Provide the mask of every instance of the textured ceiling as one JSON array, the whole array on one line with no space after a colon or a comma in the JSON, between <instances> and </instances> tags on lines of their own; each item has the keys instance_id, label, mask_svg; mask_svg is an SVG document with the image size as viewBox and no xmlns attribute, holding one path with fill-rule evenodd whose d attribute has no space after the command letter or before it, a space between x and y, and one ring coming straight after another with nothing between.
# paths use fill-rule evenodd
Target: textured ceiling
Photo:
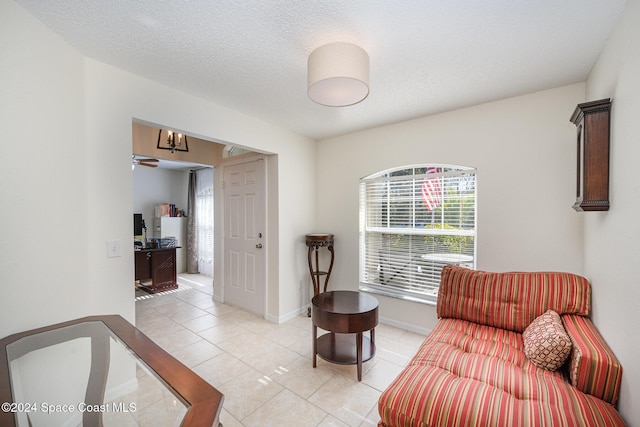
<instances>
[{"instance_id":1,"label":"textured ceiling","mask_svg":"<svg viewBox=\"0 0 640 427\"><path fill-rule=\"evenodd\" d=\"M218 0L16 0L24 7L84 55L313 138L319 139L435 113L585 80L624 5L626 0L437 0L391 1L387 0L341 1L264 0L256 1ZM371 65L370 94L362 103L354 106L334 108L317 105L306 97L306 63L309 53L318 46L337 41L353 42L369 52Z\"/></svg>"}]
</instances>

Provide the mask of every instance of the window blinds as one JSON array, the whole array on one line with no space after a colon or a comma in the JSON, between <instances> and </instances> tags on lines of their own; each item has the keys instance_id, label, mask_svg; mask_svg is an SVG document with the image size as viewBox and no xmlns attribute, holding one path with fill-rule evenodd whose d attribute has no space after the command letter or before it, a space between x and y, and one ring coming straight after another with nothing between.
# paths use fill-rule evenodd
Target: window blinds
<instances>
[{"instance_id":1,"label":"window blinds","mask_svg":"<svg viewBox=\"0 0 640 427\"><path fill-rule=\"evenodd\" d=\"M434 165L429 165L386 172L360 181L360 282L362 288L401 297L435 301L442 267L452 263L471 267L475 267L476 205L476 182L474 169Z\"/></svg>"}]
</instances>

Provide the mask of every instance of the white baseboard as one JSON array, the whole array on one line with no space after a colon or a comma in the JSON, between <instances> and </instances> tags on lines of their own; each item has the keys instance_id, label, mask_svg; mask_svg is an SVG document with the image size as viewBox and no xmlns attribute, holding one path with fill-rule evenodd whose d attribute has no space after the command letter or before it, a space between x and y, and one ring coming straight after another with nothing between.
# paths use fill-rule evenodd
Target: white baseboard
<instances>
[{"instance_id":1,"label":"white baseboard","mask_svg":"<svg viewBox=\"0 0 640 427\"><path fill-rule=\"evenodd\" d=\"M379 317L379 322L384 324L402 329L412 332L424 335L431 333L432 329L420 327L413 324L403 322L389 318L383 317ZM310 304L306 305L281 316L277 316L266 314L265 320L278 324L284 323L296 317L307 313L310 306Z\"/></svg>"},{"instance_id":2,"label":"white baseboard","mask_svg":"<svg viewBox=\"0 0 640 427\"><path fill-rule=\"evenodd\" d=\"M284 323L296 317L307 313L310 306L310 304L304 306L294 310L284 315L280 316L276 316L267 314L264 318L268 321L279 324Z\"/></svg>"}]
</instances>

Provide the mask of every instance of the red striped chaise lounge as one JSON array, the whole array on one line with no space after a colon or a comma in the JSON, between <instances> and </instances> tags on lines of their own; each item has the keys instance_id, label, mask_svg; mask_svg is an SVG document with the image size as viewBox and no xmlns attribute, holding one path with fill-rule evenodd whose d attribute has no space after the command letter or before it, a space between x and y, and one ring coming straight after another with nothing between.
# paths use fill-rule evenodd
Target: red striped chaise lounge
<instances>
[{"instance_id":1,"label":"red striped chaise lounge","mask_svg":"<svg viewBox=\"0 0 640 427\"><path fill-rule=\"evenodd\" d=\"M495 273L471 270L455 266L447 266L443 269L437 305L438 323L406 367L382 394L378 403L380 418L379 427L504 426L623 426L624 422L615 408L622 376L622 367L589 318L591 303L591 287L586 279L575 274L550 272L524 272Z\"/></svg>"}]
</instances>

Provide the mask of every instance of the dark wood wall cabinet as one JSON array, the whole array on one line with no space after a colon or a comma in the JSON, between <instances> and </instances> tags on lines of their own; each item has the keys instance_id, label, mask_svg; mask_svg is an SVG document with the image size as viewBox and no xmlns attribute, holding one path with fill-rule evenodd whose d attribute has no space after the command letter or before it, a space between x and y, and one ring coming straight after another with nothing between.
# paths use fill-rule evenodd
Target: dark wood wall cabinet
<instances>
[{"instance_id":1,"label":"dark wood wall cabinet","mask_svg":"<svg viewBox=\"0 0 640 427\"><path fill-rule=\"evenodd\" d=\"M578 104L570 120L577 126L577 180L576 201L572 207L577 211L609 211L609 145L611 100L609 98Z\"/></svg>"}]
</instances>

